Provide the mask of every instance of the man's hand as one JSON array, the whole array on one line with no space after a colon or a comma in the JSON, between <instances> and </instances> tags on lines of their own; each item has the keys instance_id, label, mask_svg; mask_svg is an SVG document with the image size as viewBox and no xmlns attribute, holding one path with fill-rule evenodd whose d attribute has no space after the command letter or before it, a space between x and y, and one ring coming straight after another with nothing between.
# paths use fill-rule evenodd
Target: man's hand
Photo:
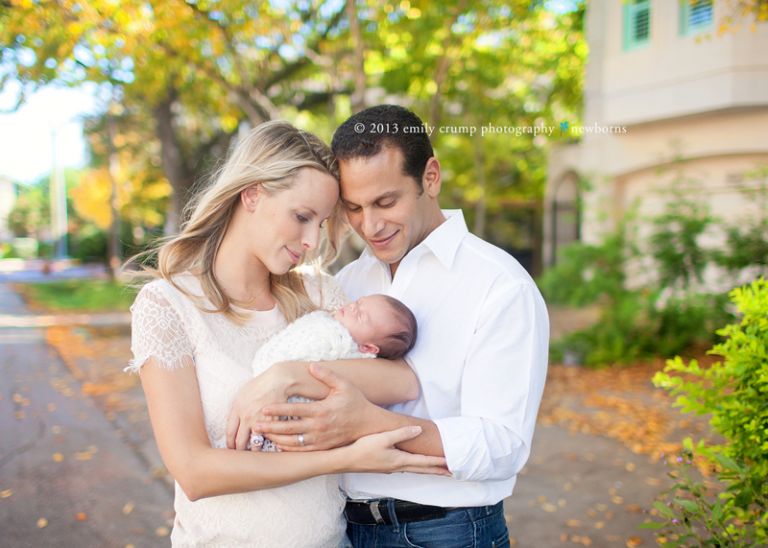
<instances>
[{"instance_id":1,"label":"man's hand","mask_svg":"<svg viewBox=\"0 0 768 548\"><path fill-rule=\"evenodd\" d=\"M255 432L262 433L254 425L258 423L263 423L271 420L262 414L262 408L268 404L287 401L287 386L289 382L284 379L280 379L276 373L277 369L273 367L260 375L249 381L241 387L233 402L227 421L227 447L231 449L246 450L252 428Z\"/></svg>"},{"instance_id":2,"label":"man's hand","mask_svg":"<svg viewBox=\"0 0 768 548\"><path fill-rule=\"evenodd\" d=\"M285 451L310 451L323 450L350 444L362 436L373 432L365 430L366 419L376 406L369 402L359 389L327 368L313 363L309 370L313 376L327 385L330 391L325 399L310 403L294 403L270 404L261 410L262 415L276 419L282 416L296 417L295 420L282 421L276 420L260 422L250 425L254 430L262 433Z\"/></svg>"}]
</instances>

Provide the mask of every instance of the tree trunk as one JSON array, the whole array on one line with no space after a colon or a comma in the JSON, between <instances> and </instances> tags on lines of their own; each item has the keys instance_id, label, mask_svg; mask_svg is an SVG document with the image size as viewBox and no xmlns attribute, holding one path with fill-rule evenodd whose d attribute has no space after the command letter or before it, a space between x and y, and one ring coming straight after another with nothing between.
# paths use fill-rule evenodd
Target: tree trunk
<instances>
[{"instance_id":1,"label":"tree trunk","mask_svg":"<svg viewBox=\"0 0 768 548\"><path fill-rule=\"evenodd\" d=\"M172 94L157 105L154 110L157 124L156 132L161 144L161 161L164 174L168 179L172 187L171 206L168 211L164 230L166 235L176 233L179 228L182 218L182 212L190 190L194 182L193 177L184 157L173 126L173 116L172 107L175 99Z\"/></svg>"},{"instance_id":2,"label":"tree trunk","mask_svg":"<svg viewBox=\"0 0 768 548\"><path fill-rule=\"evenodd\" d=\"M443 87L449 71L452 60L452 56L450 50L452 44L457 38L455 33L450 30L463 12L466 6L466 1L462 0L457 6L451 18L446 23L446 28L449 31L442 43L442 52L437 61L435 70L434 81L436 85L436 89L430 101L429 110L429 122L431 126L437 128L440 124L442 115L443 93ZM434 133L433 144L440 132Z\"/></svg>"},{"instance_id":3,"label":"tree trunk","mask_svg":"<svg viewBox=\"0 0 768 548\"><path fill-rule=\"evenodd\" d=\"M487 214L486 191L485 159L482 140L477 137L472 137L474 146L474 160L477 180L477 184L480 190L478 199L475 205L475 213L474 234L480 238L484 238Z\"/></svg>"},{"instance_id":4,"label":"tree trunk","mask_svg":"<svg viewBox=\"0 0 768 548\"><path fill-rule=\"evenodd\" d=\"M352 112L355 113L365 109L366 105L365 97L366 95L366 79L364 67L364 56L365 46L362 35L357 14L356 6L354 0L348 0L346 4L346 11L350 26L350 31L354 47L354 59L353 66L355 70L355 89L351 96L351 102Z\"/></svg>"},{"instance_id":5,"label":"tree trunk","mask_svg":"<svg viewBox=\"0 0 768 548\"><path fill-rule=\"evenodd\" d=\"M111 281L115 281L121 262L120 235L120 219L118 203L118 185L117 181L118 163L118 159L115 147L115 138L116 134L113 115L114 102L109 105L106 115L108 145L108 166L107 171L110 183L110 202L111 224L109 233L108 250L108 270Z\"/></svg>"}]
</instances>

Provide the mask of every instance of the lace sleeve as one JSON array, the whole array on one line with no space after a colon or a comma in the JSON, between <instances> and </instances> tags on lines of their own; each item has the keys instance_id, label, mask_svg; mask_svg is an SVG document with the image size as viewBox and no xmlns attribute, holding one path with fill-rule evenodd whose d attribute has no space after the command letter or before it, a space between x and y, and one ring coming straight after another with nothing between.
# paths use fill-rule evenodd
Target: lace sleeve
<instances>
[{"instance_id":1,"label":"lace sleeve","mask_svg":"<svg viewBox=\"0 0 768 548\"><path fill-rule=\"evenodd\" d=\"M304 273L303 279L308 295L319 308L326 310L335 310L346 304L349 300L339 285L332 276L324 273Z\"/></svg>"},{"instance_id":2,"label":"lace sleeve","mask_svg":"<svg viewBox=\"0 0 768 548\"><path fill-rule=\"evenodd\" d=\"M154 357L159 365L167 369L175 369L185 366L185 358L193 359L193 348L180 315L155 284L148 284L138 294L131 308L131 349L133 357L125 372L138 372L150 357Z\"/></svg>"}]
</instances>

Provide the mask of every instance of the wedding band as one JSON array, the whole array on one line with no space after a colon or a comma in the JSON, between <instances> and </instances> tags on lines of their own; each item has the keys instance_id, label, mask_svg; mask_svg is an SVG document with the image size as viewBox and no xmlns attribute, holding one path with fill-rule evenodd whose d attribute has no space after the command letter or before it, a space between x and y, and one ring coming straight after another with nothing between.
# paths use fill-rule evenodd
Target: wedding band
<instances>
[{"instance_id":1,"label":"wedding band","mask_svg":"<svg viewBox=\"0 0 768 548\"><path fill-rule=\"evenodd\" d=\"M298 434L297 437L297 439L299 446L304 446L305 443L304 434Z\"/></svg>"}]
</instances>

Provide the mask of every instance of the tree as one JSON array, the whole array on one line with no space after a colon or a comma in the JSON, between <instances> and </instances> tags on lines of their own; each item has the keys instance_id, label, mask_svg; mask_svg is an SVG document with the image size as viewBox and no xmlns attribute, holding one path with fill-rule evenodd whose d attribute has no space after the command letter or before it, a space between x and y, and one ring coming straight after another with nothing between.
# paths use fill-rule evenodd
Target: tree
<instances>
[{"instance_id":1,"label":"tree","mask_svg":"<svg viewBox=\"0 0 768 548\"><path fill-rule=\"evenodd\" d=\"M276 5L235 0L216 2L198 1L130 0L117 3L107 0L44 2L13 0L0 11L0 40L9 46L3 52L4 81L12 77L23 85L19 101L36 88L57 80L71 84L89 81L119 88L125 102L154 120L154 138L159 142L163 171L174 189L171 225L175 225L190 188L209 166L210 158L222 156L239 125L245 120L252 125L281 115L276 104L301 110L322 104L336 91L316 60L322 58L326 39L337 30L345 7L335 8L329 3L288 2Z\"/></svg>"},{"instance_id":2,"label":"tree","mask_svg":"<svg viewBox=\"0 0 768 548\"><path fill-rule=\"evenodd\" d=\"M87 81L102 84L105 95L119 95L125 116L138 119L142 142L154 154L140 156L160 166L173 191L169 228L174 228L193 185L211 171L217 158L221 158L239 129L280 115L327 138L344 118L370 101L404 103L418 112L432 126L476 126L475 136L441 131L433 134L445 173L447 202L473 207L476 231L483 232L491 219L518 205L534 215L543 192L546 148L553 138L536 137L530 133L478 135L482 125L521 127L550 124L564 118L577 121L581 102L581 75L586 51L581 30L583 3L575 12L556 14L529 0L449 0L437 4L419 0L398 2L297 0L255 3L242 0L65 0L37 3L26 0L11 0L0 7L0 40L9 46L3 51L3 78L22 82L21 101L28 92L54 81L76 84Z\"/></svg>"}]
</instances>

